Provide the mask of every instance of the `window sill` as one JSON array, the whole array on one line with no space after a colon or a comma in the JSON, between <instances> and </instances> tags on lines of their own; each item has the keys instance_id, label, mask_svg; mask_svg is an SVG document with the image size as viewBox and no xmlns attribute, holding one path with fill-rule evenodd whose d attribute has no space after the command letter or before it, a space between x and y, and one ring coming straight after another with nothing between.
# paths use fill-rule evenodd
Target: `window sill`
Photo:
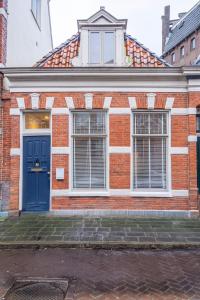
<instances>
[{"instance_id":1,"label":"window sill","mask_svg":"<svg viewBox=\"0 0 200 300\"><path fill-rule=\"evenodd\" d=\"M80 191L75 190L77 191L69 191L68 196L73 197L73 196L76 197L100 197L109 196L109 192L105 190L101 190L97 191L99 190L90 191L78 190Z\"/></svg>"},{"instance_id":2,"label":"window sill","mask_svg":"<svg viewBox=\"0 0 200 300\"><path fill-rule=\"evenodd\" d=\"M172 193L168 191L151 191L153 190L146 191L142 191L139 190L131 192L131 196L134 197L161 197L165 198L166 197L172 197Z\"/></svg>"}]
</instances>

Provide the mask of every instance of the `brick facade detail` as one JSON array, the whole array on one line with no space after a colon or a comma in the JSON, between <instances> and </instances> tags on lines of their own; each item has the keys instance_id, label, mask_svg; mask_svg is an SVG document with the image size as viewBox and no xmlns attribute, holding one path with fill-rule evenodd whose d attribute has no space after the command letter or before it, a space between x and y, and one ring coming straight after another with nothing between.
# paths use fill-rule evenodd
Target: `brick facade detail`
<instances>
[{"instance_id":1,"label":"brick facade detail","mask_svg":"<svg viewBox=\"0 0 200 300\"><path fill-rule=\"evenodd\" d=\"M131 153L107 153L109 168L108 189L114 192L118 190L124 191L124 194L103 196L84 196L78 195L52 196L51 203L51 210L85 209L108 209L153 210L198 210L197 178L196 163L196 142L188 142L188 135L196 135L196 115L171 115L171 147L179 147L188 148L188 154L175 154L171 155L171 179L173 191L188 191L188 196L175 195L171 197L140 197L132 195L128 196L126 194L127 190L131 192L132 185L131 182L132 178ZM17 98L23 98L25 102L25 109L31 109L31 101L30 94L26 93L12 93L9 99L4 96L3 103L3 111L4 137L3 142L0 146L3 150L3 178L4 186L7 187L7 194L4 195L9 211L20 211L19 205L22 195L20 179L20 171L21 159L20 155L11 156L10 152L13 147L22 150L20 127L20 115L10 115L10 109L18 108L17 102ZM122 147L131 148L132 143L131 128L131 109L129 114L112 114L108 109L109 127L109 147ZM70 163L72 152L68 154L51 154L51 171L52 191L70 191ZM146 100L146 93L99 93L93 93L93 107L102 109L105 97L112 97L111 108L129 108L128 97L135 97L137 102L137 109L143 109L147 110ZM66 114L52 114L52 130L51 135L52 147L69 147L70 143L70 115ZM196 108L200 103L200 92L194 92L188 93L156 93L155 109L165 109L166 99L170 97L174 98L173 108ZM44 109L45 105L46 97L54 97L53 109L58 108L67 108L65 97L73 97L75 109L85 109L85 93L62 93L40 93L39 109ZM61 181L56 180L56 168L64 167L65 175L65 179Z\"/></svg>"}]
</instances>

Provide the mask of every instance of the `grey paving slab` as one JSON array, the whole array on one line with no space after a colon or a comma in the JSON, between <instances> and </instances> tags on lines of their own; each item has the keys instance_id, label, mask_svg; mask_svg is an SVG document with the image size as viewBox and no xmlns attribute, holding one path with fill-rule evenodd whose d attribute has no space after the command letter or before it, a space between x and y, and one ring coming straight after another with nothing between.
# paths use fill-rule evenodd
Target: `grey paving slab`
<instances>
[{"instance_id":1,"label":"grey paving slab","mask_svg":"<svg viewBox=\"0 0 200 300\"><path fill-rule=\"evenodd\" d=\"M6 242L9 247L24 244L52 246L57 243L67 247L74 242L78 245L79 241L82 247L85 241L86 245L92 247L96 245L107 246L105 245L114 246L133 247L148 246L169 247L173 246L180 247L189 247L191 246L200 247L200 219L164 219L153 218L149 219L145 218L123 217L102 218L88 217L60 217L33 215L23 215L17 218L7 218L0 222L0 246L6 246Z\"/></svg>"}]
</instances>

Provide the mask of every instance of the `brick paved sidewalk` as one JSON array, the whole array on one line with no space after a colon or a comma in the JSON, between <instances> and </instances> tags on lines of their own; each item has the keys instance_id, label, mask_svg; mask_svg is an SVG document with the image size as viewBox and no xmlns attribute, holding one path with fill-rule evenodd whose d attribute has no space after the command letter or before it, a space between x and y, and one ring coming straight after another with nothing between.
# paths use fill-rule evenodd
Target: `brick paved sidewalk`
<instances>
[{"instance_id":1,"label":"brick paved sidewalk","mask_svg":"<svg viewBox=\"0 0 200 300\"><path fill-rule=\"evenodd\" d=\"M71 217L60 217L29 215L22 215L21 217L15 218L10 218L6 219L0 223L0 247L11 246L13 247L30 246L34 245L54 247L60 245L67 247L103 247L149 248L200 247L200 219L161 219L157 218L153 219L127 217L121 218L111 217L113 218Z\"/></svg>"}]
</instances>

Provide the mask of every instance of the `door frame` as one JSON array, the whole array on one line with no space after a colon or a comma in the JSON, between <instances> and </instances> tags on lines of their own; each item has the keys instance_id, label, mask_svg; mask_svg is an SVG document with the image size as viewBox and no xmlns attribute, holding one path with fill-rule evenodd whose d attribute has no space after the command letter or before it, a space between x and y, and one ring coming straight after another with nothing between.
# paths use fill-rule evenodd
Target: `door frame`
<instances>
[{"instance_id":1,"label":"door frame","mask_svg":"<svg viewBox=\"0 0 200 300\"><path fill-rule=\"evenodd\" d=\"M27 110L21 110L20 113L20 162L19 183L19 211L21 212L23 209L23 153L24 155L23 146L23 137L26 136L50 136L50 182L49 203L49 211L53 210L52 209L52 150L51 152L52 146L52 114L50 109L42 109L44 110L38 109L29 109ZM27 112L33 112L31 113L38 112L45 112L43 111L51 113L50 114L50 129L28 130L24 128L25 121L24 114Z\"/></svg>"}]
</instances>

